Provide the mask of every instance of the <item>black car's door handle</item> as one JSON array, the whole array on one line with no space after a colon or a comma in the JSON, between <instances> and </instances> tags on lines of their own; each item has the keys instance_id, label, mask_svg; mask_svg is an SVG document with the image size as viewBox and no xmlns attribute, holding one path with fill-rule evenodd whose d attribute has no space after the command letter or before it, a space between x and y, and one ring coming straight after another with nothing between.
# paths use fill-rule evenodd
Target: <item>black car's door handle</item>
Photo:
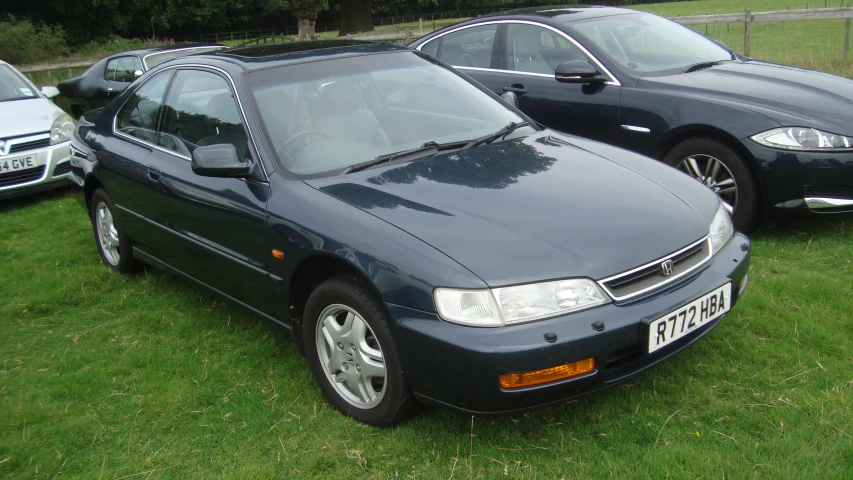
<instances>
[{"instance_id":1,"label":"black car's door handle","mask_svg":"<svg viewBox=\"0 0 853 480\"><path fill-rule=\"evenodd\" d=\"M153 181L158 182L160 181L160 170L156 167L152 165L148 165L150 166L147 166L147 175L149 179Z\"/></svg>"},{"instance_id":2,"label":"black car's door handle","mask_svg":"<svg viewBox=\"0 0 853 480\"><path fill-rule=\"evenodd\" d=\"M503 90L505 92L513 92L519 95L523 94L528 92L527 91L526 89L523 85L519 84L514 84L508 87L504 87Z\"/></svg>"}]
</instances>

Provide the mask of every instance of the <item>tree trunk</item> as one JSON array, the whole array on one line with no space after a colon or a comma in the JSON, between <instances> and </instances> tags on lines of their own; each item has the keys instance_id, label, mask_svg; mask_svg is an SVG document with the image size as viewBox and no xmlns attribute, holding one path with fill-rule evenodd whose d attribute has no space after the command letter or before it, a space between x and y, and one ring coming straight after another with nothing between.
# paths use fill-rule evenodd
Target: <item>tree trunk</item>
<instances>
[{"instance_id":1,"label":"tree trunk","mask_svg":"<svg viewBox=\"0 0 853 480\"><path fill-rule=\"evenodd\" d=\"M298 20L298 33L297 40L311 40L315 39L315 31L316 19L303 18Z\"/></svg>"},{"instance_id":2,"label":"tree trunk","mask_svg":"<svg viewBox=\"0 0 853 480\"><path fill-rule=\"evenodd\" d=\"M297 40L315 40L315 29L318 10L317 4L312 0L304 0L300 2L295 2L295 11L298 22L298 31Z\"/></svg>"},{"instance_id":3,"label":"tree trunk","mask_svg":"<svg viewBox=\"0 0 853 480\"><path fill-rule=\"evenodd\" d=\"M347 34L374 30L372 23L371 4L371 0L341 0L340 7L339 35L345 35Z\"/></svg>"}]
</instances>

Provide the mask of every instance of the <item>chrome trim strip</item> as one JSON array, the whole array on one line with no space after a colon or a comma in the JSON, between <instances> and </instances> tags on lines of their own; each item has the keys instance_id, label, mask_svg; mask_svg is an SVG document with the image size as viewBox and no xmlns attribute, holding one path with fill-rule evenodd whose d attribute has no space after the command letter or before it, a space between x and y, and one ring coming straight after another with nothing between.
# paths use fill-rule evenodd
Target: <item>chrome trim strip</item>
<instances>
[{"instance_id":1,"label":"chrome trim strip","mask_svg":"<svg viewBox=\"0 0 853 480\"><path fill-rule=\"evenodd\" d=\"M43 133L30 135L9 139L2 142L2 149L0 149L0 156L7 156L12 146L39 140L50 139L50 132ZM36 147L35 149L41 148L45 148L45 145L40 147Z\"/></svg>"},{"instance_id":2,"label":"chrome trim strip","mask_svg":"<svg viewBox=\"0 0 853 480\"><path fill-rule=\"evenodd\" d=\"M526 24L536 26L550 30L562 36L580 49L585 54L611 79L603 83L607 85L621 86L621 84L615 76L593 55L583 46L572 37L560 30L551 26L536 22L524 20L496 20L477 23L458 27L440 34L423 43L417 47L418 52L426 44L443 36L463 29L494 24ZM528 74L525 72L521 72L497 69L488 69L476 68L479 70L505 73ZM553 78L553 75L537 74L531 73L532 76L540 76ZM472 68L470 67L460 67L454 66L454 68Z\"/></svg>"},{"instance_id":3,"label":"chrome trim strip","mask_svg":"<svg viewBox=\"0 0 853 480\"><path fill-rule=\"evenodd\" d=\"M818 210L828 208L849 207L853 207L853 199L842 199L822 197L806 197L804 200L809 209Z\"/></svg>"},{"instance_id":4,"label":"chrome trim strip","mask_svg":"<svg viewBox=\"0 0 853 480\"><path fill-rule=\"evenodd\" d=\"M630 125L621 125L621 128L624 130L641 133L650 133L651 130L649 128L645 127Z\"/></svg>"},{"instance_id":5,"label":"chrome trim strip","mask_svg":"<svg viewBox=\"0 0 853 480\"><path fill-rule=\"evenodd\" d=\"M614 301L620 301L636 297L665 286L687 275L707 263L713 255L709 236L706 236L701 239L677 251L658 259L632 269L597 281L600 287L603 288ZM605 284L607 282L627 276L644 269L658 265L665 260L670 259L678 255L699 245L704 242L708 242L708 255L701 261L689 269L675 276L670 277L655 285L627 295L621 296L616 296L612 292Z\"/></svg>"},{"instance_id":6,"label":"chrome trim strip","mask_svg":"<svg viewBox=\"0 0 853 480\"><path fill-rule=\"evenodd\" d=\"M251 150L254 150L258 161L264 174L264 181L267 182L269 178L266 168L260 156L260 151L257 147L256 141L247 121L247 117L232 77L224 70L220 68L208 65L198 64L182 64L169 66L163 68L140 84L136 89L137 90L155 76L165 71L175 69L206 69L215 71L220 73L226 77L231 85L232 93L237 102L244 128L248 132ZM130 98L129 95L124 103L117 109L112 122L112 131L113 133L134 141L146 147L152 147L156 149L191 162L191 157L161 147L146 141L121 133L116 130L116 120L118 114ZM164 104L166 99L164 96L163 102Z\"/></svg>"}]
</instances>

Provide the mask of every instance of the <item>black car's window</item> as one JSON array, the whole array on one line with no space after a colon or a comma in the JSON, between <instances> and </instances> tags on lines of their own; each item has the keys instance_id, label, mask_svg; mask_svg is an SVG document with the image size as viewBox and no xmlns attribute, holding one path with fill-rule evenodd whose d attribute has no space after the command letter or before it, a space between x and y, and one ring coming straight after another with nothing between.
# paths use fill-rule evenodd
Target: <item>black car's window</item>
<instances>
[{"instance_id":1,"label":"black car's window","mask_svg":"<svg viewBox=\"0 0 853 480\"><path fill-rule=\"evenodd\" d=\"M117 114L116 123L116 131L153 143L156 137L157 123L161 108L165 91L171 77L172 72L168 71L157 74L146 82L134 92Z\"/></svg>"},{"instance_id":2,"label":"black car's window","mask_svg":"<svg viewBox=\"0 0 853 480\"><path fill-rule=\"evenodd\" d=\"M141 60L135 56L124 56L111 59L107 62L104 74L104 79L111 81L124 82L129 83L136 79L134 72L143 70Z\"/></svg>"},{"instance_id":3,"label":"black car's window","mask_svg":"<svg viewBox=\"0 0 853 480\"><path fill-rule=\"evenodd\" d=\"M238 109L228 84L224 78L212 72L199 70L181 70L176 75L165 104L158 145L188 156L199 146L219 144L234 144L241 159L246 157L248 141Z\"/></svg>"},{"instance_id":4,"label":"black car's window","mask_svg":"<svg viewBox=\"0 0 853 480\"><path fill-rule=\"evenodd\" d=\"M335 174L351 165L374 159L378 156L419 147L428 142L447 143L468 141L499 130L511 122L519 122L523 119L508 108L505 103L486 93L457 73L434 62L431 57L411 52L395 52L384 54L359 56L270 68L249 73L245 77L253 95L264 131L282 168L299 177L316 177ZM522 128L521 134L530 132Z\"/></svg>"},{"instance_id":5,"label":"black car's window","mask_svg":"<svg viewBox=\"0 0 853 480\"><path fill-rule=\"evenodd\" d=\"M497 28L495 24L467 28L440 37L441 44L438 50L438 58L452 66L490 68L492 54ZM427 49L432 50L431 45ZM428 51L426 53L434 54Z\"/></svg>"},{"instance_id":6,"label":"black car's window","mask_svg":"<svg viewBox=\"0 0 853 480\"><path fill-rule=\"evenodd\" d=\"M588 57L575 45L557 33L545 28L527 24L509 24L507 31L506 65L511 70L530 73L545 74L554 74L556 67L562 63L573 60L589 61Z\"/></svg>"}]
</instances>

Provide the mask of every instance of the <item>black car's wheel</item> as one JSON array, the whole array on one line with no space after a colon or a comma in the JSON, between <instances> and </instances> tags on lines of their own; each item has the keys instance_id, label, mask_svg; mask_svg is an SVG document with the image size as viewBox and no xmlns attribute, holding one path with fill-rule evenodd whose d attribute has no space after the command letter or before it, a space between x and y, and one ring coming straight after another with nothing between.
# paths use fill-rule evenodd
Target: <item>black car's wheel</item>
<instances>
[{"instance_id":1,"label":"black car's wheel","mask_svg":"<svg viewBox=\"0 0 853 480\"><path fill-rule=\"evenodd\" d=\"M416 403L407 384L387 316L379 301L366 285L351 277L336 277L324 282L313 291L307 302L304 313L303 338L307 357L313 374L327 399L341 412L361 422L375 426L384 427L398 423L411 415Z\"/></svg>"},{"instance_id":2,"label":"black car's wheel","mask_svg":"<svg viewBox=\"0 0 853 480\"><path fill-rule=\"evenodd\" d=\"M115 208L109 197L103 189L98 189L94 193L91 200L90 213L95 240L103 263L115 271L122 273L130 273L140 270L142 264L131 255L131 242L122 231L113 214Z\"/></svg>"},{"instance_id":3,"label":"black car's wheel","mask_svg":"<svg viewBox=\"0 0 853 480\"><path fill-rule=\"evenodd\" d=\"M664 161L692 177L716 193L720 198L724 206L732 215L733 223L738 230L749 230L757 220L759 212L758 186L749 168L740 156L729 147L718 141L706 138L692 138L677 145L668 152Z\"/></svg>"}]
</instances>

